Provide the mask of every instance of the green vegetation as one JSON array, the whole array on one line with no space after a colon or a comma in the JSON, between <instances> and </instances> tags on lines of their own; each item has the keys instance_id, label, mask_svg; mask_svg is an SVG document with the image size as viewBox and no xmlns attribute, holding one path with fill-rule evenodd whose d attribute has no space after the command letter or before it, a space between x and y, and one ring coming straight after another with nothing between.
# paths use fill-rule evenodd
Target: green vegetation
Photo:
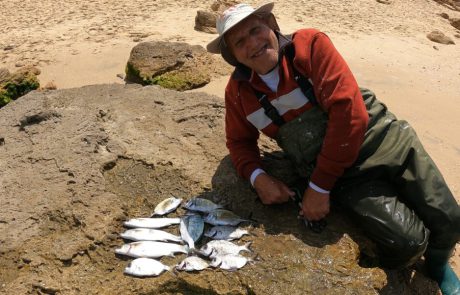
<instances>
[{"instance_id":1,"label":"green vegetation","mask_svg":"<svg viewBox=\"0 0 460 295\"><path fill-rule=\"evenodd\" d=\"M26 72L28 73L20 73L15 75L9 80L5 82L0 85L0 108L4 106L13 100L17 99L17 98L22 96L33 90L37 89L40 85L38 80L36 76L32 73Z\"/></svg>"},{"instance_id":2,"label":"green vegetation","mask_svg":"<svg viewBox=\"0 0 460 295\"><path fill-rule=\"evenodd\" d=\"M136 68L132 64L128 62L125 69L126 75L126 79L133 82L138 83L142 85L158 85L165 88L181 91L183 91L201 87L209 83L210 78L209 75L200 73L193 73L189 71L175 71L167 72L163 74L152 77L146 77Z\"/></svg>"}]
</instances>

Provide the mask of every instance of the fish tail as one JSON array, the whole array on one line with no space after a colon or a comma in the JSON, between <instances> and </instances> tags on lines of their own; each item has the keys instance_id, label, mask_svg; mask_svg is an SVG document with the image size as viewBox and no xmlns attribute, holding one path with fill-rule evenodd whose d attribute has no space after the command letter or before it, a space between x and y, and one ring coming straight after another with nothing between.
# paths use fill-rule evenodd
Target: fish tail
<instances>
[{"instance_id":1,"label":"fish tail","mask_svg":"<svg viewBox=\"0 0 460 295\"><path fill-rule=\"evenodd\" d=\"M172 267L168 267L167 271L173 275L173 276L177 277L178 275L177 264L176 266L171 268Z\"/></svg>"},{"instance_id":2,"label":"fish tail","mask_svg":"<svg viewBox=\"0 0 460 295\"><path fill-rule=\"evenodd\" d=\"M255 263L257 261L264 260L259 256L261 255L257 254L253 257L249 257L247 258L249 263Z\"/></svg>"}]
</instances>

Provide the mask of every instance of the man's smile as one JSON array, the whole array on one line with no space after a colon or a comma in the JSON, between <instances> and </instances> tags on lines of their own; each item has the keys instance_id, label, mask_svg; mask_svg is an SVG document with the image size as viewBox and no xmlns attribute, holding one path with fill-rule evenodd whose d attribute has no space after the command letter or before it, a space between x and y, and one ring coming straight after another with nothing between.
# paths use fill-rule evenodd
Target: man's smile
<instances>
[{"instance_id":1,"label":"man's smile","mask_svg":"<svg viewBox=\"0 0 460 295\"><path fill-rule=\"evenodd\" d=\"M268 44L265 44L265 45L251 56L251 58L256 58L260 56L265 53L268 47Z\"/></svg>"}]
</instances>

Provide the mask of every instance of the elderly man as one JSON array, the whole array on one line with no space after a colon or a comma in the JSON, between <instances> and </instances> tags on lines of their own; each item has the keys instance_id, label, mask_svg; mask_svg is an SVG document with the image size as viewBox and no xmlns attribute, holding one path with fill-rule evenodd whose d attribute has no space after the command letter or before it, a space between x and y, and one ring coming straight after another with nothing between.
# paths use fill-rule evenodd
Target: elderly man
<instances>
[{"instance_id":1,"label":"elderly man","mask_svg":"<svg viewBox=\"0 0 460 295\"><path fill-rule=\"evenodd\" d=\"M250 181L264 204L285 203L295 193L284 183L263 171L257 143L260 131L274 139L292 160L298 171L309 183L303 195L302 214L310 221L320 220L329 213L330 198L342 205L359 224L378 247L381 264L387 267L402 267L410 265L424 255L429 276L438 282L443 294L460 294L460 282L447 262L460 236L460 209L439 171L420 143L413 129L407 122L399 120L368 90L359 88L353 75L345 62L325 34L313 29L298 30L290 37L282 35L272 11L274 4L268 3L255 9L245 4L239 4L228 9L217 20L218 37L207 45L208 52L220 53L225 60L236 68L225 90L226 116L226 139L232 160L239 174Z\"/></svg>"}]
</instances>

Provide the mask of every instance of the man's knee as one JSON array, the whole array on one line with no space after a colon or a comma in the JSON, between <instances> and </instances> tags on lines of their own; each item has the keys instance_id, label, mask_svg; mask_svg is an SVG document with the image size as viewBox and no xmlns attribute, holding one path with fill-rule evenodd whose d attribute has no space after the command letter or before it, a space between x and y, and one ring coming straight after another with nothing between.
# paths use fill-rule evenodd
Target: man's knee
<instances>
[{"instance_id":1,"label":"man's knee","mask_svg":"<svg viewBox=\"0 0 460 295\"><path fill-rule=\"evenodd\" d=\"M414 264L424 253L428 244L429 234L429 230L423 227L422 231L403 232L399 233L392 238L379 245L380 254L380 261L383 266L390 268L396 268L405 267Z\"/></svg>"}]
</instances>

